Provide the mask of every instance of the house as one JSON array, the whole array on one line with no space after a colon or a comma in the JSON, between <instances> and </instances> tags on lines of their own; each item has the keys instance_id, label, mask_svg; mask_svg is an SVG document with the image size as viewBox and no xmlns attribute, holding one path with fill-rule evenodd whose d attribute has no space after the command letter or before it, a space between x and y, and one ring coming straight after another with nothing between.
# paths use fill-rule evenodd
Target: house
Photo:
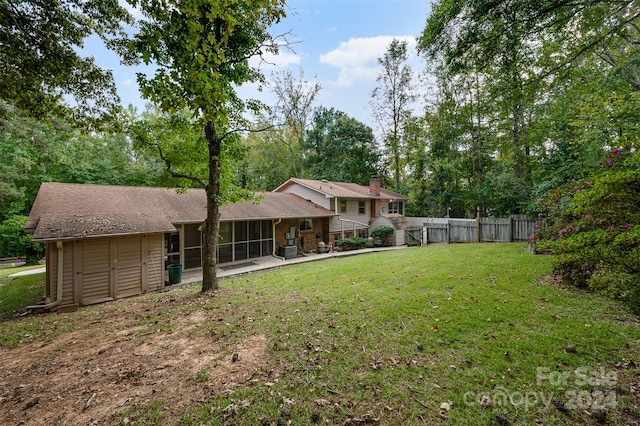
<instances>
[{"instance_id":1,"label":"house","mask_svg":"<svg viewBox=\"0 0 640 426\"><path fill-rule=\"evenodd\" d=\"M335 212L335 216L331 217L329 221L329 242L330 246L337 240L351 236L368 237L374 221L378 218L387 216L392 217L403 217L405 201L409 200L406 196L381 188L379 177L371 177L369 187L352 183L337 182L291 178L274 190L274 192L295 194L324 208ZM392 225L400 222L395 218L388 222Z\"/></svg>"},{"instance_id":2,"label":"house","mask_svg":"<svg viewBox=\"0 0 640 426\"><path fill-rule=\"evenodd\" d=\"M43 183L40 188L25 227L27 231L33 233L33 241L45 243L47 308L71 310L77 307L160 290L165 287L168 276L166 266L180 263L187 270L201 267L202 248L200 227L206 216L206 195L203 189L190 189L183 193L163 188ZM217 257L218 263L241 262L253 258L275 254L283 247L310 250L328 237L330 219L335 216L334 212L293 194L285 193L263 193L259 201L241 202L221 207L221 217Z\"/></svg>"},{"instance_id":3,"label":"house","mask_svg":"<svg viewBox=\"0 0 640 426\"><path fill-rule=\"evenodd\" d=\"M42 183L24 228L33 234L33 241L45 243L47 303L40 308L72 310L78 307L161 290L168 284L168 267L179 264L186 270L202 268L202 237L200 228L206 216L206 195L203 189L190 189L181 192L164 188L48 183ZM367 236L369 225L374 219L389 212L402 214L406 197L380 188L379 179L373 178L369 187L347 183L291 179L273 192L258 194L257 201L248 201L222 206L217 255L217 264L232 264L263 256L295 257L300 253L318 250L320 242L331 244L337 239L352 235Z\"/></svg>"}]
</instances>

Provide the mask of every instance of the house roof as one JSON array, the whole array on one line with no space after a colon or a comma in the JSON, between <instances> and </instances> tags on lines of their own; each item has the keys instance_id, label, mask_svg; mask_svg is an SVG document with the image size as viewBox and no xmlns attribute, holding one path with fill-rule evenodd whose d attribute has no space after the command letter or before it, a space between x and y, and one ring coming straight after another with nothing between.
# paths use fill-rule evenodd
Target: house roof
<instances>
[{"instance_id":1,"label":"house roof","mask_svg":"<svg viewBox=\"0 0 640 426\"><path fill-rule=\"evenodd\" d=\"M42 183L25 227L27 231L33 232L35 241L96 237L101 236L175 231L174 224L185 223L201 223L206 217L206 195L204 189L189 189L182 194L173 189L160 188L50 183ZM248 201L225 205L220 208L222 221L282 218L324 217L335 216L334 212L326 209L293 194L277 193L261 194L259 201Z\"/></svg>"},{"instance_id":2,"label":"house roof","mask_svg":"<svg viewBox=\"0 0 640 426\"><path fill-rule=\"evenodd\" d=\"M322 180L313 180L307 179L291 178L273 191L280 192L293 185L297 184L323 194L328 197L350 198L359 199L376 199L399 200L408 200L408 197L392 191L380 188L380 195L375 195L371 192L370 187L353 183L337 182Z\"/></svg>"}]
</instances>

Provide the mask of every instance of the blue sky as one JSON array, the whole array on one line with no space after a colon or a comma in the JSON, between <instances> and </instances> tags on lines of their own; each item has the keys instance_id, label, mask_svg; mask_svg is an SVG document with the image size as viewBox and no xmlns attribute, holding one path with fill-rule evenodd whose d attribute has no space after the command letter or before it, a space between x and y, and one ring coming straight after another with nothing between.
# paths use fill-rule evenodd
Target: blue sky
<instances>
[{"instance_id":1,"label":"blue sky","mask_svg":"<svg viewBox=\"0 0 640 426\"><path fill-rule=\"evenodd\" d=\"M375 86L375 80L380 71L376 59L384 54L393 37L409 41L410 63L416 75L424 69L424 61L415 54L415 38L423 30L430 7L429 0L288 0L287 5L287 17L272 30L272 34L290 32L288 39L293 43L293 51L283 50L277 58L269 58L275 65L262 64L260 68L267 77L288 68L297 76L301 66L306 80L317 79L323 86L316 105L336 108L374 128L369 106L370 94ZM144 101L140 99L135 76L136 72L145 69L120 66L117 56L100 48L99 44L89 39L85 51L95 57L98 65L113 70L119 94L124 105L132 104L140 109L144 110ZM257 97L272 104L269 87L259 94L254 86L240 88L239 93L244 97Z\"/></svg>"}]
</instances>

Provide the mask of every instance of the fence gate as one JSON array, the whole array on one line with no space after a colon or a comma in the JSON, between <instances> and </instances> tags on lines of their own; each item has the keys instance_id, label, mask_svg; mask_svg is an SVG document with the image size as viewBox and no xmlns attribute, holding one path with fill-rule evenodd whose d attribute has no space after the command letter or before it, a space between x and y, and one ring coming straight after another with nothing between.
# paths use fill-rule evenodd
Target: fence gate
<instances>
[{"instance_id":1,"label":"fence gate","mask_svg":"<svg viewBox=\"0 0 640 426\"><path fill-rule=\"evenodd\" d=\"M411 246L418 246L422 245L422 228L418 226L405 227L405 241L406 245Z\"/></svg>"}]
</instances>

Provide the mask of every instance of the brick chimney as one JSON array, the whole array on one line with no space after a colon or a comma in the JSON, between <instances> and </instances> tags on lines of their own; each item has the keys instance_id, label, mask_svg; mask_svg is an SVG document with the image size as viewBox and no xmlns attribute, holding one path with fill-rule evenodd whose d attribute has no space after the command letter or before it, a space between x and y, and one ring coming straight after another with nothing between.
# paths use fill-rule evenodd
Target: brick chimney
<instances>
[{"instance_id":1,"label":"brick chimney","mask_svg":"<svg viewBox=\"0 0 640 426\"><path fill-rule=\"evenodd\" d=\"M370 187L370 193L375 196L380 196L380 178L377 176L372 176L370 179L369 189Z\"/></svg>"}]
</instances>

